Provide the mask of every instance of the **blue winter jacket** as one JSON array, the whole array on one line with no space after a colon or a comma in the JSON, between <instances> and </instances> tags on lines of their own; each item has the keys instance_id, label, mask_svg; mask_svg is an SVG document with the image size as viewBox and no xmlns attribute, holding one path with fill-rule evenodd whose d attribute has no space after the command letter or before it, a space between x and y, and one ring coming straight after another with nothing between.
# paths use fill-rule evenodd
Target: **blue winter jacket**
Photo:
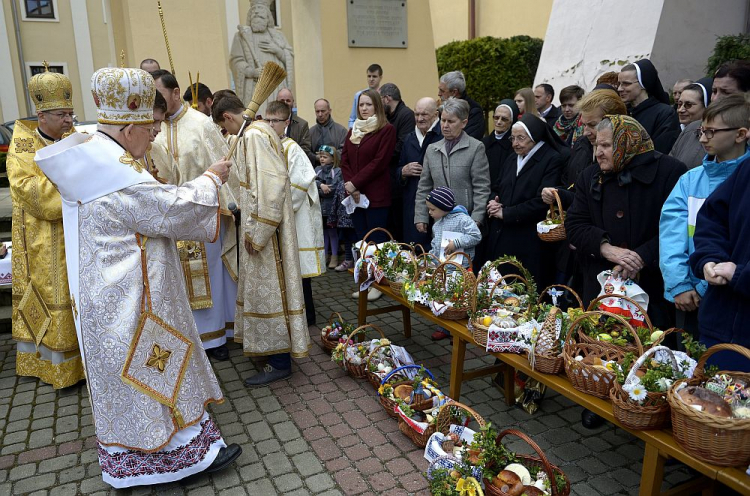
<instances>
[{"instance_id":1,"label":"blue winter jacket","mask_svg":"<svg viewBox=\"0 0 750 496\"><path fill-rule=\"evenodd\" d=\"M750 158L750 150L737 159L717 163L714 157L705 156L701 167L694 168L681 176L662 208L659 229L660 268L664 279L665 298L673 303L675 296L687 291L696 290L701 297L705 295L708 284L694 275L689 264L689 257L695 250L693 236L695 230L697 214L708 196L734 172L740 162Z\"/></svg>"},{"instance_id":2,"label":"blue winter jacket","mask_svg":"<svg viewBox=\"0 0 750 496\"><path fill-rule=\"evenodd\" d=\"M482 239L481 233L475 221L470 217L466 208L461 205L456 205L453 210L446 215L435 222L432 229L433 236L430 253L437 257L439 255L444 231L459 233L459 237L453 240L456 251L463 251L469 255L473 261L475 254L475 248ZM464 258L463 263L464 267L469 267L468 261Z\"/></svg>"}]
</instances>

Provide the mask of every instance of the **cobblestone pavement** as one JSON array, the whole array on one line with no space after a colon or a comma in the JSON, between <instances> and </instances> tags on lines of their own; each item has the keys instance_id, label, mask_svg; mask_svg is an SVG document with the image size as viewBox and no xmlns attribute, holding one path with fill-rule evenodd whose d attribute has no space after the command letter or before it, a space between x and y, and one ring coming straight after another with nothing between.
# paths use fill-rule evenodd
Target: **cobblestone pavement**
<instances>
[{"instance_id":1,"label":"cobblestone pavement","mask_svg":"<svg viewBox=\"0 0 750 496\"><path fill-rule=\"evenodd\" d=\"M396 420L387 417L368 382L352 380L333 364L314 339L310 358L295 361L293 377L264 388L246 389L241 381L253 373L254 365L242 355L239 345L230 344L231 360L213 363L227 400L211 410L227 442L241 443L244 451L235 466L212 476L200 475L189 481L127 491L113 491L102 481L96 455L91 409L84 384L58 391L33 379L15 377L15 349L9 334L2 334L0 344L0 494L60 495L149 494L187 495L358 494L429 494L423 474L427 466L421 451L399 432ZM499 428L516 427L533 437L554 463L563 468L572 483L573 494L637 494L644 445L631 435L609 424L593 431L580 427L581 408L549 390L539 412L532 416L517 407L506 407L498 390L485 378L465 383L461 399ZM417 362L423 362L447 388L450 365L450 345L430 341L432 325L413 317L413 338L404 339L398 313L372 318L395 343L406 346ZM318 316L321 326L332 311L339 311L345 319L355 322L356 302L349 297L353 289L349 274L328 273L314 280ZM667 468L665 489L692 476L680 465ZM473 367L489 360L475 347L467 351L467 359Z\"/></svg>"}]
</instances>

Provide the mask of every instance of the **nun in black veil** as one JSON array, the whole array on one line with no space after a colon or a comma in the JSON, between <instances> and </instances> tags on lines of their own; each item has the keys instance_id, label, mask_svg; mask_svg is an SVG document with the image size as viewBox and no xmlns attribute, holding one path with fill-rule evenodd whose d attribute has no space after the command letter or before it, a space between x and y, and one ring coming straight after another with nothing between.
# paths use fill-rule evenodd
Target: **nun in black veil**
<instances>
[{"instance_id":1,"label":"nun in black veil","mask_svg":"<svg viewBox=\"0 0 750 496\"><path fill-rule=\"evenodd\" d=\"M488 207L489 221L488 258L492 260L504 255L514 255L530 272L541 289L553 282L555 274L554 246L543 242L537 237L536 224L545 219L548 207L541 198L542 188L557 186L569 153L568 148L543 120L531 114L525 114L511 129L510 139L514 154L507 157L503 163L497 181L493 184Z\"/></svg>"},{"instance_id":2,"label":"nun in black veil","mask_svg":"<svg viewBox=\"0 0 750 496\"><path fill-rule=\"evenodd\" d=\"M631 64L625 65L618 75L618 93L629 108L630 115L638 121L646 130L654 143L656 151L667 154L672 148L681 131L679 120L676 111L670 104L669 96L665 90L658 76L658 72L651 61L647 59L643 59Z\"/></svg>"}]
</instances>

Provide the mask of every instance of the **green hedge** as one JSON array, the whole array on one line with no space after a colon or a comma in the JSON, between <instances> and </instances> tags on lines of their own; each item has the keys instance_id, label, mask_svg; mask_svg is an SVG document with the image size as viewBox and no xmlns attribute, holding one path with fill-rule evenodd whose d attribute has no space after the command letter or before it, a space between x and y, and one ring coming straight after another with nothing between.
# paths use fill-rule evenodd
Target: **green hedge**
<instances>
[{"instance_id":1,"label":"green hedge","mask_svg":"<svg viewBox=\"0 0 750 496\"><path fill-rule=\"evenodd\" d=\"M523 35L509 38L484 37L463 41L455 41L438 48L436 52L439 75L456 70L462 70L467 81L467 94L481 105L486 113L492 111L502 98L512 98L518 89L532 86L542 50L543 40Z\"/></svg>"},{"instance_id":2,"label":"green hedge","mask_svg":"<svg viewBox=\"0 0 750 496\"><path fill-rule=\"evenodd\" d=\"M737 35L730 35L717 37L717 41L715 45L713 53L709 58L707 62L707 76L712 76L721 64L728 61L738 59L742 59L746 60L750 59L750 34L739 34Z\"/></svg>"}]
</instances>

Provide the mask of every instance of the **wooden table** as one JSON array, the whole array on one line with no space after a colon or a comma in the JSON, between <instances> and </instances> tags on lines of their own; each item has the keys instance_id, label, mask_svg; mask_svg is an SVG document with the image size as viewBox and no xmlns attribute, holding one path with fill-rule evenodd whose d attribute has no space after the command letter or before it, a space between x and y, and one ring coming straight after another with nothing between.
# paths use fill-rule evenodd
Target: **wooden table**
<instances>
[{"instance_id":1,"label":"wooden table","mask_svg":"<svg viewBox=\"0 0 750 496\"><path fill-rule=\"evenodd\" d=\"M463 370L467 343L476 346L465 320L457 321L445 320L435 316L428 308L418 305L412 310L401 294L394 291L387 285L373 284L383 293L398 303L395 305L368 310L367 291L359 293L358 325L364 325L368 316L398 311L402 312L404 320L404 333L407 338L411 335L410 310L450 331L453 340L449 396L455 400L459 400L462 382L470 380L500 371L504 371L504 388L506 404L512 405L515 400L513 393L514 370L520 371L644 441L645 447L639 495L644 496L674 496L700 493L704 495L722 494L720 483L742 494L750 495L750 477L745 473L744 468L722 467L700 461L685 452L675 441L670 430L644 431L627 429L614 418L610 402L575 390L566 375L549 375L531 369L525 356L506 353L488 353L499 359L503 364L484 367L468 371ZM665 462L671 457L701 473L701 477L662 493L661 488Z\"/></svg>"}]
</instances>

